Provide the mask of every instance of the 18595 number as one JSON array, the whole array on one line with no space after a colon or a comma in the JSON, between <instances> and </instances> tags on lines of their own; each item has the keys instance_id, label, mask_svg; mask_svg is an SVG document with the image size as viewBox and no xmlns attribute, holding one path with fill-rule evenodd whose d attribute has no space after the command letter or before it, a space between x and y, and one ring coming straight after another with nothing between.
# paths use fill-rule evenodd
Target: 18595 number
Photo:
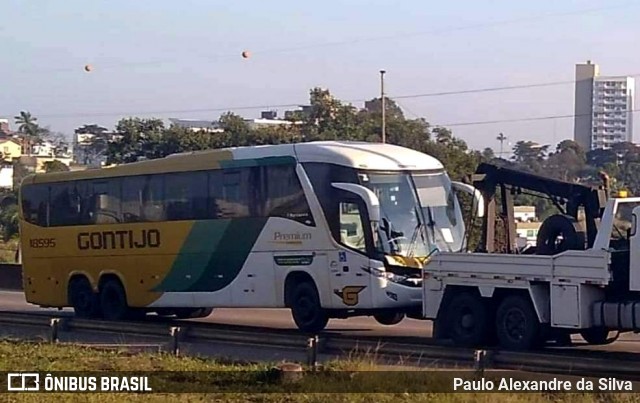
<instances>
[{"instance_id":1,"label":"18595 number","mask_svg":"<svg viewBox=\"0 0 640 403\"><path fill-rule=\"evenodd\" d=\"M29 240L30 246L30 247L35 248L52 248L56 246L56 239L54 238L35 238Z\"/></svg>"}]
</instances>

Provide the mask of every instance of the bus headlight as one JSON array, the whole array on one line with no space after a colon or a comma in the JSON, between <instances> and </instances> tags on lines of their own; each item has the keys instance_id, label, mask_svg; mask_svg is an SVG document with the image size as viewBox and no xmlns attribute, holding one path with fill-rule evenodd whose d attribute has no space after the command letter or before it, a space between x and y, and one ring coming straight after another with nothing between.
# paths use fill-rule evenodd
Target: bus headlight
<instances>
[{"instance_id":1,"label":"bus headlight","mask_svg":"<svg viewBox=\"0 0 640 403\"><path fill-rule=\"evenodd\" d=\"M407 278L408 277L399 275L389 272L385 272L385 273L384 277L388 280L393 282L398 283L405 281Z\"/></svg>"}]
</instances>

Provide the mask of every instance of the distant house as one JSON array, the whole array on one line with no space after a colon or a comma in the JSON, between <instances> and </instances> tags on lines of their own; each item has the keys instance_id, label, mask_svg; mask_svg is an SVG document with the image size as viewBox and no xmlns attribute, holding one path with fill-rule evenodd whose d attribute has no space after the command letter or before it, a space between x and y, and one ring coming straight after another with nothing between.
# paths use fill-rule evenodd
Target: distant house
<instances>
[{"instance_id":1,"label":"distant house","mask_svg":"<svg viewBox=\"0 0 640 403\"><path fill-rule=\"evenodd\" d=\"M13 166L5 163L0 165L0 189L12 189L14 184L13 177L14 170Z\"/></svg>"},{"instance_id":2,"label":"distant house","mask_svg":"<svg viewBox=\"0 0 640 403\"><path fill-rule=\"evenodd\" d=\"M516 222L516 231L518 238L522 240L524 244L531 246L536 246L537 242L537 237L541 224L540 222Z\"/></svg>"},{"instance_id":3,"label":"distant house","mask_svg":"<svg viewBox=\"0 0 640 403\"><path fill-rule=\"evenodd\" d=\"M22 154L22 145L17 141L13 139L0 139L0 152L2 156L2 160L9 163L16 158L20 158Z\"/></svg>"},{"instance_id":4,"label":"distant house","mask_svg":"<svg viewBox=\"0 0 640 403\"><path fill-rule=\"evenodd\" d=\"M54 157L56 154L56 146L48 141L44 141L37 144L32 145L32 155L39 157Z\"/></svg>"},{"instance_id":5,"label":"distant house","mask_svg":"<svg viewBox=\"0 0 640 403\"><path fill-rule=\"evenodd\" d=\"M0 133L8 134L12 133L11 132L9 124L9 120L5 118L1 118L0 121Z\"/></svg>"},{"instance_id":6,"label":"distant house","mask_svg":"<svg viewBox=\"0 0 640 403\"><path fill-rule=\"evenodd\" d=\"M169 118L172 124L179 127L188 129L195 132L219 133L224 132L224 130L218 121L207 120L185 119ZM265 127L284 126L288 126L299 123L283 119L278 119L276 111L261 111L261 118L251 119L243 119L246 124L252 129Z\"/></svg>"},{"instance_id":7,"label":"distant house","mask_svg":"<svg viewBox=\"0 0 640 403\"><path fill-rule=\"evenodd\" d=\"M119 137L116 133L108 131L108 129L94 124L82 126L76 129L73 144L73 159L76 164L80 165L84 165L92 167L98 167L103 166L106 162L106 151L109 142Z\"/></svg>"},{"instance_id":8,"label":"distant house","mask_svg":"<svg viewBox=\"0 0 640 403\"><path fill-rule=\"evenodd\" d=\"M535 206L514 206L514 217L516 221L525 222L536 221L536 213Z\"/></svg>"},{"instance_id":9,"label":"distant house","mask_svg":"<svg viewBox=\"0 0 640 403\"><path fill-rule=\"evenodd\" d=\"M200 131L212 133L219 133L224 131L220 126L218 121L207 120L187 119L169 118L169 121L174 125L183 128L188 129L194 132L200 132Z\"/></svg>"}]
</instances>

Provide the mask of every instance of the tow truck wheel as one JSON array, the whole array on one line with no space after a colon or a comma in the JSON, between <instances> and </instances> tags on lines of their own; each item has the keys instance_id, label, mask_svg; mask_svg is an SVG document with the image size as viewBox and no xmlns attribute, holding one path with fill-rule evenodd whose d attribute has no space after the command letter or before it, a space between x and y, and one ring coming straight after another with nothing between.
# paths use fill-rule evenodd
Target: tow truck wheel
<instances>
[{"instance_id":1,"label":"tow truck wheel","mask_svg":"<svg viewBox=\"0 0 640 403\"><path fill-rule=\"evenodd\" d=\"M610 331L608 329L600 327L595 327L582 330L580 334L585 341L589 344L594 345L604 345L609 344L617 340L618 336L619 335L609 338Z\"/></svg>"},{"instance_id":2,"label":"tow truck wheel","mask_svg":"<svg viewBox=\"0 0 640 403\"><path fill-rule=\"evenodd\" d=\"M378 313L373 316L376 321L380 324L385 325L395 325L399 323L404 319L405 315L404 313L388 312L384 312L382 313Z\"/></svg>"},{"instance_id":3,"label":"tow truck wheel","mask_svg":"<svg viewBox=\"0 0 640 403\"><path fill-rule=\"evenodd\" d=\"M450 302L446 317L446 329L448 334L456 345L465 346L475 346L483 344L486 340L488 334L487 317L488 317L486 305L481 297L466 292L462 292L453 296Z\"/></svg>"},{"instance_id":4,"label":"tow truck wheel","mask_svg":"<svg viewBox=\"0 0 640 403\"><path fill-rule=\"evenodd\" d=\"M500 304L497 310L496 317L496 334L500 344L503 348L511 350L526 350L537 346L542 338L541 335L542 328L539 322L534 308L529 298L521 295L512 295L504 299Z\"/></svg>"}]
</instances>

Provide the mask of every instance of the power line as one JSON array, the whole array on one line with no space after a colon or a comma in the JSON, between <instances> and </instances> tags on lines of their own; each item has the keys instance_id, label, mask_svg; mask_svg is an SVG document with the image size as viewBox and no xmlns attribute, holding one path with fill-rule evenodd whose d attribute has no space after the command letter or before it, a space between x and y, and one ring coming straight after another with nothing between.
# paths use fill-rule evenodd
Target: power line
<instances>
[{"instance_id":1,"label":"power line","mask_svg":"<svg viewBox=\"0 0 640 403\"><path fill-rule=\"evenodd\" d=\"M508 119L494 120L478 121L450 123L435 125L433 126L452 127L481 125L501 123L526 122L529 121L541 121L558 119L571 118L586 116L591 116L591 111L590 113L580 114L552 115L546 116L532 117L528 117ZM625 111L622 113L633 113L640 112L640 109L635 109L631 110Z\"/></svg>"},{"instance_id":2,"label":"power line","mask_svg":"<svg viewBox=\"0 0 640 403\"><path fill-rule=\"evenodd\" d=\"M472 89L438 92L404 95L399 95L392 97L395 99L404 99L428 97L432 97L456 95L476 93L493 92L521 89L555 86L569 84L575 84L576 80L565 80L563 81L558 81L537 83L517 85L491 87ZM639 77L640 73L637 74L625 75L625 77Z\"/></svg>"},{"instance_id":3,"label":"power line","mask_svg":"<svg viewBox=\"0 0 640 403\"><path fill-rule=\"evenodd\" d=\"M553 13L547 13L515 18L448 27L430 30L378 36L374 36L338 41L311 44L282 48L277 48L252 51L252 55L283 53L326 47L342 46L370 42L377 42L402 38L441 34L451 32L473 30L520 23L552 18L580 15L604 11L626 8L640 5L639 1L633 1L609 6L582 9ZM119 67L130 67L154 65L173 63L176 59L161 60L157 59L147 61L135 62L113 63L106 62L95 66L97 69ZM189 59L214 60L240 57L238 52L233 54L203 55L192 55ZM62 67L46 71L50 72L77 71L81 67L66 68Z\"/></svg>"},{"instance_id":4,"label":"power line","mask_svg":"<svg viewBox=\"0 0 640 403\"><path fill-rule=\"evenodd\" d=\"M436 34L493 27L494 26L507 25L550 18L558 17L579 15L608 10L624 8L630 6L636 6L640 5L638 1L633 1L609 6L576 10L553 13L548 13L509 19L500 20L470 24L466 25L442 28L424 31L362 38L342 41L329 42L310 45L302 45L297 47L293 47L267 50L253 53L272 53L302 50L319 47L325 47L354 44L363 42L387 40L416 36L432 35Z\"/></svg>"}]
</instances>

